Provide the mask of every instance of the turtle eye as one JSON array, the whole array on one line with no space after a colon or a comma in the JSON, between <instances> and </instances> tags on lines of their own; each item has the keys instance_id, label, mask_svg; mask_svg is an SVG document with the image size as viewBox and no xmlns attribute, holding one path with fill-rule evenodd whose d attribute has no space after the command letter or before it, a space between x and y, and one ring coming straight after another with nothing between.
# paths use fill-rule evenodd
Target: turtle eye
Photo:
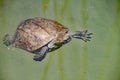
<instances>
[{"instance_id":1,"label":"turtle eye","mask_svg":"<svg viewBox=\"0 0 120 80\"><path fill-rule=\"evenodd\" d=\"M68 31L64 32L67 33L68 33Z\"/></svg>"},{"instance_id":2,"label":"turtle eye","mask_svg":"<svg viewBox=\"0 0 120 80\"><path fill-rule=\"evenodd\" d=\"M63 32L68 33L68 31L66 30Z\"/></svg>"}]
</instances>

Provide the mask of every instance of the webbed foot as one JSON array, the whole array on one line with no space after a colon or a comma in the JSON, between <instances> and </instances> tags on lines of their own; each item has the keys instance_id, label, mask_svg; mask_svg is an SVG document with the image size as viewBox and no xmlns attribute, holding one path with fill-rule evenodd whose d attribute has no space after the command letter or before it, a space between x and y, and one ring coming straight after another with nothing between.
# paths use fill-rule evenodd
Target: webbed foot
<instances>
[{"instance_id":1,"label":"webbed foot","mask_svg":"<svg viewBox=\"0 0 120 80\"><path fill-rule=\"evenodd\" d=\"M91 35L94 33L90 33L86 30L84 31L76 31L75 34L72 35L72 37L79 39L81 39L86 42L89 41L90 41L91 37Z\"/></svg>"},{"instance_id":2,"label":"webbed foot","mask_svg":"<svg viewBox=\"0 0 120 80\"><path fill-rule=\"evenodd\" d=\"M39 50L41 51L36 52L36 54L33 59L33 60L38 61L42 61L45 57L47 53L49 48L46 46L43 47Z\"/></svg>"}]
</instances>

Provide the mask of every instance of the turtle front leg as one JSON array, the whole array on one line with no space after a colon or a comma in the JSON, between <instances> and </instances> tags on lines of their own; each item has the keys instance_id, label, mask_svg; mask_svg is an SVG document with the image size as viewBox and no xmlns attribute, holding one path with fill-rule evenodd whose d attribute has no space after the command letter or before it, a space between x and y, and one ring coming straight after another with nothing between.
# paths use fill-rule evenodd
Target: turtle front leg
<instances>
[{"instance_id":1,"label":"turtle front leg","mask_svg":"<svg viewBox=\"0 0 120 80\"><path fill-rule=\"evenodd\" d=\"M73 38L81 39L86 42L89 41L90 41L91 37L91 35L94 33L90 33L86 30L84 31L77 31L71 35Z\"/></svg>"},{"instance_id":2,"label":"turtle front leg","mask_svg":"<svg viewBox=\"0 0 120 80\"><path fill-rule=\"evenodd\" d=\"M45 57L48 52L49 49L48 46L45 46L43 47L39 50L36 52L35 51L36 54L33 59L36 61L42 61Z\"/></svg>"}]
</instances>

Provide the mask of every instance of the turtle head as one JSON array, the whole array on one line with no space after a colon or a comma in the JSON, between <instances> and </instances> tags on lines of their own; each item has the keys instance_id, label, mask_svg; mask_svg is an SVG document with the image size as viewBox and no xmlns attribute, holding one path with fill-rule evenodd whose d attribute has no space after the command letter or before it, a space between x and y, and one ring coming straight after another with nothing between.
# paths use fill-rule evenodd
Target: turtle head
<instances>
[{"instance_id":1,"label":"turtle head","mask_svg":"<svg viewBox=\"0 0 120 80\"><path fill-rule=\"evenodd\" d=\"M12 36L8 34L7 34L4 36L3 43L4 44L7 46L11 46L9 45L13 44L13 36Z\"/></svg>"},{"instance_id":2,"label":"turtle head","mask_svg":"<svg viewBox=\"0 0 120 80\"><path fill-rule=\"evenodd\" d=\"M91 37L91 35L94 33L90 33L86 30L84 31L77 31L71 34L71 37L79 39L81 39L86 42L89 41L90 41Z\"/></svg>"},{"instance_id":3,"label":"turtle head","mask_svg":"<svg viewBox=\"0 0 120 80\"><path fill-rule=\"evenodd\" d=\"M71 41L71 38L69 34L67 34L63 37L63 41L62 44L65 44Z\"/></svg>"}]
</instances>

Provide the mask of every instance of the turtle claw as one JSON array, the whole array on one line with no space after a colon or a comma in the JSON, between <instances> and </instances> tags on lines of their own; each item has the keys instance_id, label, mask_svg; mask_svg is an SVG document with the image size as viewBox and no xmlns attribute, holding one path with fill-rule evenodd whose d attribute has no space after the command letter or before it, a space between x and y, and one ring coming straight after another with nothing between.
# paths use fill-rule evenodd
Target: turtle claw
<instances>
[{"instance_id":1,"label":"turtle claw","mask_svg":"<svg viewBox=\"0 0 120 80\"><path fill-rule=\"evenodd\" d=\"M81 34L81 39L86 42L91 40L92 37L90 36L94 33L89 33L88 30L84 30L86 31L82 31Z\"/></svg>"},{"instance_id":2,"label":"turtle claw","mask_svg":"<svg viewBox=\"0 0 120 80\"><path fill-rule=\"evenodd\" d=\"M76 31L75 34L72 35L72 37L79 39L81 39L86 42L91 40L92 37L90 36L94 33L89 33L88 30L84 30L86 31Z\"/></svg>"},{"instance_id":3,"label":"turtle claw","mask_svg":"<svg viewBox=\"0 0 120 80\"><path fill-rule=\"evenodd\" d=\"M86 35L92 35L94 33L89 33Z\"/></svg>"}]
</instances>

